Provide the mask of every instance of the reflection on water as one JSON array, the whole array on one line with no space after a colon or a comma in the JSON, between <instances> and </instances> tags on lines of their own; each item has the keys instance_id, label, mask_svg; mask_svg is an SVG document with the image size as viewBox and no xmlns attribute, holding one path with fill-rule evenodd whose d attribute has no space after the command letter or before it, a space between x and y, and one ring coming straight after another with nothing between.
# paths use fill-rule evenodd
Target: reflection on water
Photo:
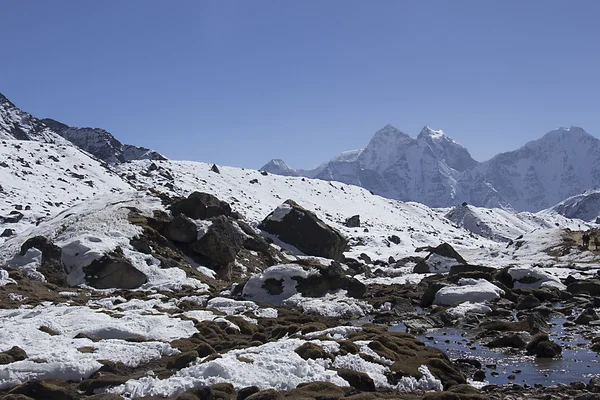
<instances>
[{"instance_id":1,"label":"reflection on water","mask_svg":"<svg viewBox=\"0 0 600 400\"><path fill-rule=\"evenodd\" d=\"M486 374L485 381L491 384L504 384L512 382L531 385L540 384L547 386L561 383L566 384L579 381L587 382L591 376L600 374L600 356L588 348L590 342L574 331L566 332L562 325L566 319L561 318L552 320L553 325L550 335L551 339L560 344L563 349L562 358L552 359L540 359L533 356L525 356L523 350L514 355L512 349L490 349L473 342L468 338L466 333L454 328L445 328L432 331L417 336L430 346L441 349L453 360L460 358L473 358L480 361ZM390 327L390 331L407 331L403 323ZM507 379L510 374L516 375L514 380ZM494 370L498 376L491 375Z\"/></svg>"}]
</instances>

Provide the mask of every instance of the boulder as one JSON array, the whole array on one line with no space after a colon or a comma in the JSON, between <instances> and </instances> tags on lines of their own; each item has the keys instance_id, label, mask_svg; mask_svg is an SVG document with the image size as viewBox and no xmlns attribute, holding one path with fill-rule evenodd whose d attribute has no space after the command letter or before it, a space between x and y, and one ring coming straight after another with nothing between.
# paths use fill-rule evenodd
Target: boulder
<instances>
[{"instance_id":1,"label":"boulder","mask_svg":"<svg viewBox=\"0 0 600 400\"><path fill-rule=\"evenodd\" d=\"M576 294L587 293L592 296L596 296L600 295L600 280L594 279L578 281L568 284L567 291L572 294Z\"/></svg>"},{"instance_id":2,"label":"boulder","mask_svg":"<svg viewBox=\"0 0 600 400\"><path fill-rule=\"evenodd\" d=\"M593 307L587 307L573 322L580 325L586 325L590 324L590 322L599 320L600 318L600 317Z\"/></svg>"},{"instance_id":3,"label":"boulder","mask_svg":"<svg viewBox=\"0 0 600 400\"><path fill-rule=\"evenodd\" d=\"M84 268L88 284L93 287L99 289L107 289L111 288L126 289L135 289L145 284L148 280L145 274L133 266L130 261L125 258L117 252L113 252L93 261L91 264Z\"/></svg>"},{"instance_id":4,"label":"boulder","mask_svg":"<svg viewBox=\"0 0 600 400\"><path fill-rule=\"evenodd\" d=\"M303 208L291 200L287 200L280 206L266 217L261 223L259 228L267 232L275 235L281 240L294 246L301 251L308 255L324 257L339 261L343 261L343 252L347 246L347 241L338 231L327 225L313 213Z\"/></svg>"},{"instance_id":5,"label":"boulder","mask_svg":"<svg viewBox=\"0 0 600 400\"><path fill-rule=\"evenodd\" d=\"M307 278L299 277L293 277L297 282L296 288L303 296L310 297L320 297L324 295L329 291L341 289L346 290L348 296L356 298L363 298L366 292L366 287L363 283L352 277L346 275L340 264L336 262L332 262L330 266L318 266L319 270L319 274L311 275Z\"/></svg>"},{"instance_id":6,"label":"boulder","mask_svg":"<svg viewBox=\"0 0 600 400\"><path fill-rule=\"evenodd\" d=\"M312 359L329 359L329 356L325 350L321 347L311 342L306 342L294 350L301 358L305 360Z\"/></svg>"},{"instance_id":7,"label":"boulder","mask_svg":"<svg viewBox=\"0 0 600 400\"><path fill-rule=\"evenodd\" d=\"M537 297L532 294L529 294L523 298L517 305L516 309L519 310L530 310L541 305L541 303L538 299Z\"/></svg>"},{"instance_id":8,"label":"boulder","mask_svg":"<svg viewBox=\"0 0 600 400\"><path fill-rule=\"evenodd\" d=\"M203 256L206 257L219 266L226 265L235 260L236 255L243 245L244 239L242 232L233 225L233 222L226 217L222 215L211 219L212 224L208 228L205 234L190 244L191 249Z\"/></svg>"},{"instance_id":9,"label":"boulder","mask_svg":"<svg viewBox=\"0 0 600 400\"><path fill-rule=\"evenodd\" d=\"M173 220L169 222L165 229L164 234L168 239L176 242L185 243L190 243L197 239L198 232L196 224L190 218L180 214L176 216Z\"/></svg>"},{"instance_id":10,"label":"boulder","mask_svg":"<svg viewBox=\"0 0 600 400\"><path fill-rule=\"evenodd\" d=\"M0 352L0 365L9 364L17 361L21 361L29 358L24 350L17 346L13 346L13 347L6 351Z\"/></svg>"},{"instance_id":11,"label":"boulder","mask_svg":"<svg viewBox=\"0 0 600 400\"><path fill-rule=\"evenodd\" d=\"M541 358L552 358L560 356L562 352L561 346L553 341L542 341L537 345L535 349L535 353L536 357Z\"/></svg>"},{"instance_id":12,"label":"boulder","mask_svg":"<svg viewBox=\"0 0 600 400\"><path fill-rule=\"evenodd\" d=\"M486 346L491 348L508 347L523 349L526 348L527 344L531 341L531 337L528 333L524 332L513 333L505 334L493 340L486 344Z\"/></svg>"},{"instance_id":13,"label":"boulder","mask_svg":"<svg viewBox=\"0 0 600 400\"><path fill-rule=\"evenodd\" d=\"M223 215L227 216L231 215L231 208L227 203L208 193L198 192L193 192L185 199L179 200L171 205L171 210L174 215L183 214L192 219L206 219Z\"/></svg>"},{"instance_id":14,"label":"boulder","mask_svg":"<svg viewBox=\"0 0 600 400\"><path fill-rule=\"evenodd\" d=\"M7 228L3 230L3 231L0 235L0 237L9 237L15 235L15 231L13 229Z\"/></svg>"},{"instance_id":15,"label":"boulder","mask_svg":"<svg viewBox=\"0 0 600 400\"><path fill-rule=\"evenodd\" d=\"M416 264L412 272L417 273L430 273L447 272L454 266L461 264L467 264L463 257L459 254L447 243L443 243L434 248L430 247L418 249L416 250L428 250L430 253Z\"/></svg>"},{"instance_id":16,"label":"boulder","mask_svg":"<svg viewBox=\"0 0 600 400\"><path fill-rule=\"evenodd\" d=\"M348 382L350 386L360 391L364 391L371 392L375 391L375 386L372 378L368 374L349 369L338 369L338 375Z\"/></svg>"},{"instance_id":17,"label":"boulder","mask_svg":"<svg viewBox=\"0 0 600 400\"><path fill-rule=\"evenodd\" d=\"M360 227L360 217L359 215L355 215L345 220L345 226L351 228L355 228Z\"/></svg>"},{"instance_id":18,"label":"boulder","mask_svg":"<svg viewBox=\"0 0 600 400\"><path fill-rule=\"evenodd\" d=\"M61 286L68 286L66 270L62 258L62 249L43 236L36 236L29 239L21 246L20 255L23 257L30 248L36 248L42 252L42 258L40 267L38 271L43 274L48 282Z\"/></svg>"}]
</instances>

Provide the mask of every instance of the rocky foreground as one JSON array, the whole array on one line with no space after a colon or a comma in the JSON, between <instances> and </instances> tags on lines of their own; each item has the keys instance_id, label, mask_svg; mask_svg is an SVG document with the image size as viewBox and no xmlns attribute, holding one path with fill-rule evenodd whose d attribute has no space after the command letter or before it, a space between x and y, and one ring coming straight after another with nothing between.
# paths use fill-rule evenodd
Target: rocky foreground
<instances>
[{"instance_id":1,"label":"rocky foreground","mask_svg":"<svg viewBox=\"0 0 600 400\"><path fill-rule=\"evenodd\" d=\"M130 197L101 202L91 211L70 213L44 226L27 238L15 237L4 249L6 253L0 268L0 394L2 399L284 399L600 399L600 377L558 383L517 383L520 371L514 370L501 384L490 384L490 379L502 377L497 365L476 357L476 348L531 359L559 360L565 351L576 347L600 353L600 279L594 266L575 269L560 279L541 267L512 265L503 268L469 263L448 243L419 248L416 256L380 260L364 254L349 258L347 250L361 241L350 239L293 200L286 200L255 227L229 204L208 193L196 192L183 198L152 190ZM446 344L433 333L451 327L462 332L473 355L459 358L440 349ZM560 245L547 251L548 257L593 251L580 248L567 230ZM352 230L367 230L356 215L343 223ZM528 245L525 240L515 240L506 246L515 249ZM392 232L388 233L387 247L401 240ZM420 278L395 281L406 274ZM111 242L99 233L119 231L110 235ZM569 343L575 335L585 341ZM589 373L597 372L598 364L593 364Z\"/></svg>"}]
</instances>

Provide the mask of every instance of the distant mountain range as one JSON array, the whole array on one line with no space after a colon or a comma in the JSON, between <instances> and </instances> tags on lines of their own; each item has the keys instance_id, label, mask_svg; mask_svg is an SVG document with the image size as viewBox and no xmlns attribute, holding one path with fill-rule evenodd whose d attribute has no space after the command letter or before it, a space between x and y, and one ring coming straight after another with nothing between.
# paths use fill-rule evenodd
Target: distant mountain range
<instances>
[{"instance_id":1,"label":"distant mountain range","mask_svg":"<svg viewBox=\"0 0 600 400\"><path fill-rule=\"evenodd\" d=\"M388 124L376 133L365 148L343 153L313 170L296 170L288 166L283 160L275 159L263 166L262 170L281 175L300 176L340 182L361 186L383 196L404 201L415 201L434 207L449 207L465 202L481 207L496 207L533 212L548 208L567 198L600 186L600 141L579 127L561 128L554 130L514 151L499 154L487 161L479 163L472 158L468 150L440 131L425 127L415 139Z\"/></svg>"},{"instance_id":2,"label":"distant mountain range","mask_svg":"<svg viewBox=\"0 0 600 400\"><path fill-rule=\"evenodd\" d=\"M51 119L39 119L21 110L0 93L0 139L17 140L29 140L50 143L59 143L66 140L101 160L110 164L114 164L141 159L164 160L167 159L154 150L122 143L106 130L97 128L82 128L72 127Z\"/></svg>"}]
</instances>

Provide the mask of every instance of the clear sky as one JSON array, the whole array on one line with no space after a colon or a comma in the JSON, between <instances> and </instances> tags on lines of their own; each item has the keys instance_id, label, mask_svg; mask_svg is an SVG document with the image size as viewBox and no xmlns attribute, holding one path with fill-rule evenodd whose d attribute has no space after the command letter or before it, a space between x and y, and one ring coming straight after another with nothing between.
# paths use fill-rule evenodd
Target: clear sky
<instances>
[{"instance_id":1,"label":"clear sky","mask_svg":"<svg viewBox=\"0 0 600 400\"><path fill-rule=\"evenodd\" d=\"M426 124L445 133L469 149L473 157L481 162L502 151L513 150L559 126L579 125L595 136L600 136L600 1L507 0L373 1L332 0L282 1L185 1L141 0L81 1L3 0L0 9L0 91L20 107L38 117L50 117L74 126L104 127L124 142L154 148L169 157L253 168L259 168L271 158L282 158L295 168L313 167L342 151L365 146L376 130L389 123L414 137Z\"/></svg>"}]
</instances>

